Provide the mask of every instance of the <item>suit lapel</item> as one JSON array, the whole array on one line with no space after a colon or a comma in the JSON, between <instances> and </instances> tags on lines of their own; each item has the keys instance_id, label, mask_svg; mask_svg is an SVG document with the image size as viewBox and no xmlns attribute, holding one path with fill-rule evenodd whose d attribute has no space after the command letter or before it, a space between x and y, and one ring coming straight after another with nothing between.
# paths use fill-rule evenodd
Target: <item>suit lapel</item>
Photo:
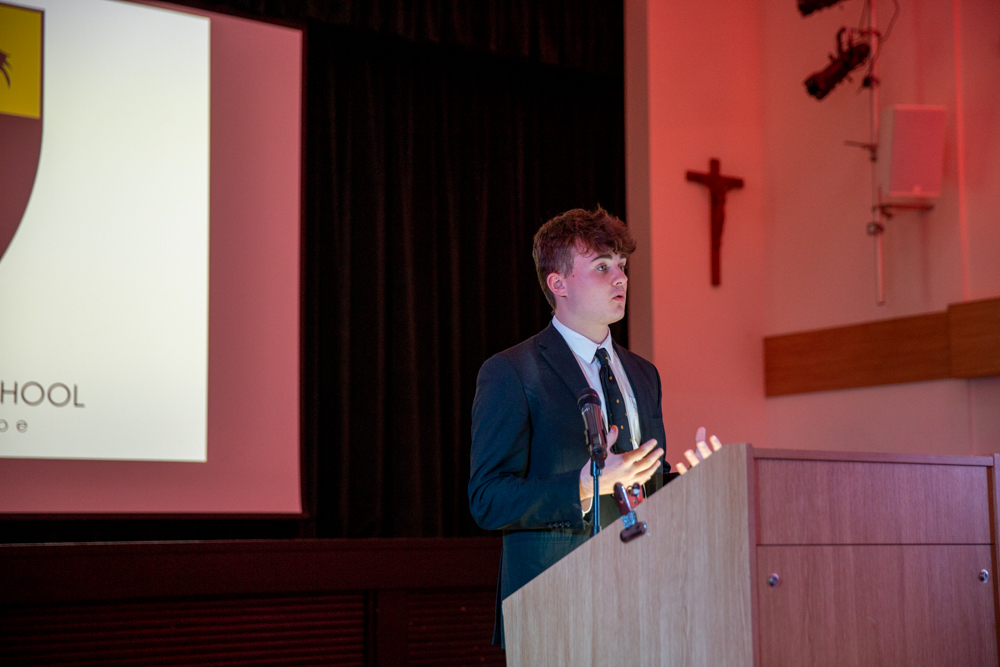
<instances>
[{"instance_id":1,"label":"suit lapel","mask_svg":"<svg viewBox=\"0 0 1000 667\"><path fill-rule=\"evenodd\" d=\"M582 392L590 387L578 363L575 355L559 332L550 324L538 336L538 344L541 355L570 390L574 397L579 397Z\"/></svg>"},{"instance_id":2,"label":"suit lapel","mask_svg":"<svg viewBox=\"0 0 1000 667\"><path fill-rule=\"evenodd\" d=\"M579 366L576 357L561 335L550 323L538 336L538 345L542 356L571 391L576 398L590 386ZM635 397L639 415L640 434L643 439L651 438L652 428L649 418L653 411L653 403L655 399L631 353L614 343L616 353L624 368Z\"/></svg>"}]
</instances>

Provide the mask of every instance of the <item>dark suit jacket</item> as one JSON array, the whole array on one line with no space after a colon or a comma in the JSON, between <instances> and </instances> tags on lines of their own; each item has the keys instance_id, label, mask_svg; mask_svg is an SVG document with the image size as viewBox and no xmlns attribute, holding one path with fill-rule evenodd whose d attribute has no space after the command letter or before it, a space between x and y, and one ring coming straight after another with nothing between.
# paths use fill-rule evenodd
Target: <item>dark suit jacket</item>
<instances>
[{"instance_id":1,"label":"dark suit jacket","mask_svg":"<svg viewBox=\"0 0 1000 667\"><path fill-rule=\"evenodd\" d=\"M480 369L472 416L472 442L469 493L471 514L483 529L504 531L494 643L502 641L501 601L588 539L591 525L582 515L579 494L579 472L589 458L577 396L590 386L562 335L551 324L539 334L488 359ZM614 348L625 370L636 399L642 442L654 437L660 445L666 445L661 410L661 390L658 372L652 364L616 344ZM619 515L611 496L601 496L601 522L604 526ZM659 472L653 490L663 483Z\"/></svg>"}]
</instances>

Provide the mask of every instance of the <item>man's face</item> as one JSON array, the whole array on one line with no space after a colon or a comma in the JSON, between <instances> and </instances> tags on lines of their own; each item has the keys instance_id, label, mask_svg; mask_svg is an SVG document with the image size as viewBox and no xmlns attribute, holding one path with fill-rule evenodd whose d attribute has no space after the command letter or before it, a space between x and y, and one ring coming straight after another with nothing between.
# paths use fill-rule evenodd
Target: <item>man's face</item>
<instances>
[{"instance_id":1,"label":"man's face","mask_svg":"<svg viewBox=\"0 0 1000 667\"><path fill-rule=\"evenodd\" d=\"M569 319L592 326L605 326L621 320L625 313L627 282L625 269L628 257L611 253L598 254L588 249L584 250L577 248L573 253L573 267L570 275L561 277L564 291L562 296L557 295L557 314L562 322Z\"/></svg>"}]
</instances>

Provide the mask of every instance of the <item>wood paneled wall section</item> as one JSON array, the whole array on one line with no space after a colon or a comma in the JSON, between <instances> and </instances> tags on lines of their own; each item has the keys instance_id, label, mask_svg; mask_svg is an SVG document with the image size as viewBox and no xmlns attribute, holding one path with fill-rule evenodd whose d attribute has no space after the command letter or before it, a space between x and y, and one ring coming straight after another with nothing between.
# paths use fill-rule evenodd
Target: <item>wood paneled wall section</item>
<instances>
[{"instance_id":1,"label":"wood paneled wall section","mask_svg":"<svg viewBox=\"0 0 1000 667\"><path fill-rule=\"evenodd\" d=\"M951 377L978 377L994 375L1000 375L1000 298L991 300L954 304L948 308L950 338L951 368Z\"/></svg>"},{"instance_id":2,"label":"wood paneled wall section","mask_svg":"<svg viewBox=\"0 0 1000 667\"><path fill-rule=\"evenodd\" d=\"M164 601L136 601L93 604L47 605L0 610L0 663L7 665L33 665L130 664L134 665L303 664L364 665L366 656L365 619L366 598L363 593L225 598L172 599Z\"/></svg>"},{"instance_id":3,"label":"wood paneled wall section","mask_svg":"<svg viewBox=\"0 0 1000 667\"><path fill-rule=\"evenodd\" d=\"M497 538L461 539L250 541L194 543L0 546L0 663L7 665L219 665L256 664L285 665L504 665L504 652L490 644L501 541Z\"/></svg>"},{"instance_id":4,"label":"wood paneled wall section","mask_svg":"<svg viewBox=\"0 0 1000 667\"><path fill-rule=\"evenodd\" d=\"M965 378L1000 375L1000 298L988 300L953 304L944 312L768 337L764 338L765 394L771 396L953 378Z\"/></svg>"}]
</instances>

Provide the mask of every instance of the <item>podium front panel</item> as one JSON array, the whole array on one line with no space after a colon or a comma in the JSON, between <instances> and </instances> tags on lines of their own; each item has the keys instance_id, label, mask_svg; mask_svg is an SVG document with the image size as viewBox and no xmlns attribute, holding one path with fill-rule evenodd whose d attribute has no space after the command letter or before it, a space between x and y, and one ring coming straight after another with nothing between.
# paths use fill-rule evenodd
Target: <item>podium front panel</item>
<instances>
[{"instance_id":1,"label":"podium front panel","mask_svg":"<svg viewBox=\"0 0 1000 667\"><path fill-rule=\"evenodd\" d=\"M952 665L987 667L998 665L992 580L981 581L980 571L992 572L990 545L840 545L836 546L761 546L757 554L762 666L775 667L842 667L846 665L905 665L910 667ZM767 580L777 573L777 585L772 587Z\"/></svg>"}]
</instances>

